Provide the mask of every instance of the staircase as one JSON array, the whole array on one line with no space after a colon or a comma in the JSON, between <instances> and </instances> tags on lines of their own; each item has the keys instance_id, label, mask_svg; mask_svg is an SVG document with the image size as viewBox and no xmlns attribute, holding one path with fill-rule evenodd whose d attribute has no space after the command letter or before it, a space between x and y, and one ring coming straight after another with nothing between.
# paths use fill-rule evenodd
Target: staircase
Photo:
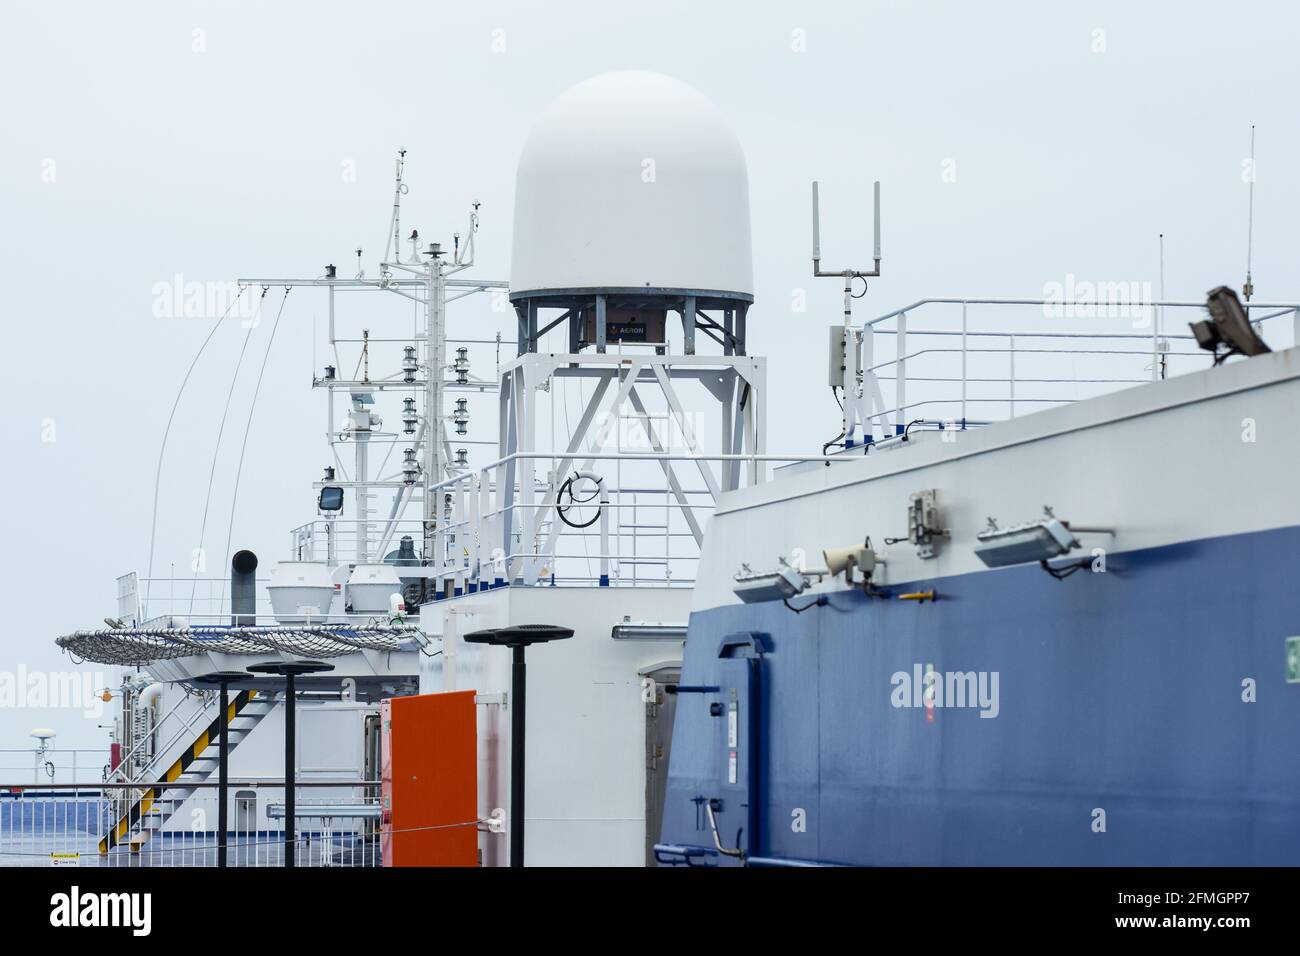
<instances>
[{"instance_id":1,"label":"staircase","mask_svg":"<svg viewBox=\"0 0 1300 956\"><path fill-rule=\"evenodd\" d=\"M116 846L128 845L137 853L153 832L160 830L198 788L193 785L205 782L219 770L220 718L219 714L155 780L162 785L145 787L98 844L101 856ZM228 723L228 751L232 753L274 707L274 697L252 690L241 691L230 700L227 716ZM151 766L144 773L149 776L156 768Z\"/></svg>"}]
</instances>

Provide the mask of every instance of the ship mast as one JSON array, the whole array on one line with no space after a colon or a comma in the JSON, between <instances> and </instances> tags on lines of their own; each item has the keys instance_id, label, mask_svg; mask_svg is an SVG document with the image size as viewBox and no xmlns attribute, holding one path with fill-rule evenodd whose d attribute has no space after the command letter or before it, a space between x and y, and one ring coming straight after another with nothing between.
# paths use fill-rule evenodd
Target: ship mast
<instances>
[{"instance_id":1,"label":"ship mast","mask_svg":"<svg viewBox=\"0 0 1300 956\"><path fill-rule=\"evenodd\" d=\"M351 558L358 565L382 560L403 515L418 493L421 500L422 542L426 559L430 556L440 520L438 495L429 493L428 488L465 469L451 453L446 429L448 372L446 318L449 289L456 290L454 297L507 288L507 281L462 279L453 276L473 265L474 236L478 226L478 202L473 203L464 242L457 232L450 257L436 241L420 249L418 230L411 230L409 259L403 261L401 250L401 198L409 191L404 181L405 150L399 150L396 164L393 209L385 252L376 278L368 278L362 265L363 249L357 249L357 270L354 279L340 278L334 265L327 266L324 277L268 280L240 279L249 284L326 287L329 295L329 349L335 363L312 383L328 390L328 433L334 465L343 468L336 445L347 440L355 441L354 472L350 479L330 473L314 485L353 489L357 530ZM336 324L336 291L341 290L384 290L423 305L424 325L411 338L398 376L370 375L371 345L394 340L381 335L372 340L369 329L363 330L362 350L353 379L341 378L343 367ZM423 409L396 481L371 472L370 444L381 424L373 414L373 392L409 386L423 396ZM343 389L351 399L347 427L341 428L334 418L334 392ZM372 495L391 490L393 499L387 516L376 516L369 502ZM335 547L334 517L328 517L330 562L349 559Z\"/></svg>"}]
</instances>

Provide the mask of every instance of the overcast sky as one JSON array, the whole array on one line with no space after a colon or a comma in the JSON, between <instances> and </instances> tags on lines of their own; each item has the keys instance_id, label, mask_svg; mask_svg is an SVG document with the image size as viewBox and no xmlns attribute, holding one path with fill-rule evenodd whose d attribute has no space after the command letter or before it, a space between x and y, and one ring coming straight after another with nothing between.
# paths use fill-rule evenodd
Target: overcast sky
<instances>
[{"instance_id":1,"label":"overcast sky","mask_svg":"<svg viewBox=\"0 0 1300 956\"><path fill-rule=\"evenodd\" d=\"M446 243L474 198L482 202L477 276L508 276L514 165L528 126L547 102L577 81L609 69L648 68L680 77L714 100L742 140L749 162L757 304L751 318L751 353L769 355L770 449L811 453L839 427L825 384L825 331L839 308L836 282L809 278L808 182L823 182L823 245L831 264L868 264L870 180L883 180L885 273L856 306L866 318L929 295L1039 296L1053 280L1157 282L1159 233L1165 233L1168 296L1194 299L1216 284L1241 285L1246 261L1246 188L1241 175L1252 123L1259 125L1253 270L1259 298L1294 301L1300 294L1295 254L1297 119L1299 13L1285 3L801 2L507 3L170 3L8 4L0 31L0 270L5 280L5 416L13 442L0 469L6 618L0 633L0 672L68 670L53 638L114 613L114 577L147 564L154 470L163 427L182 376L211 322L153 314L158 282L319 273L328 261L350 274L357 245L371 264L383 250L395 149L406 147L411 188L403 221ZM309 487L324 462L322 398L309 390L313 321L323 318L324 297L301 292L287 304L253 425L232 536L273 561L287 550L289 528L314 516ZM163 478L156 569L186 568L199 533L217 424L245 331L231 322L216 335L178 412ZM251 336L211 494L205 546L220 551L229 528L234 462L268 325ZM55 727L61 746L102 747L101 717L10 704L0 708L0 748L26 748L31 727ZM502 318L477 304L455 314L461 334L494 333ZM29 757L0 754L0 768L31 766ZM807 312L792 311L797 289L808 289Z\"/></svg>"}]
</instances>

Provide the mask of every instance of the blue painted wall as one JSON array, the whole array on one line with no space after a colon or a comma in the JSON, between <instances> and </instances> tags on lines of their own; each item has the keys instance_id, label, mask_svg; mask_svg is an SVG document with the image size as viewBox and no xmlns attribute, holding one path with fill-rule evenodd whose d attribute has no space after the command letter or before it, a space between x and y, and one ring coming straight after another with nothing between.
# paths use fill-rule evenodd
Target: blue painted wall
<instances>
[{"instance_id":1,"label":"blue painted wall","mask_svg":"<svg viewBox=\"0 0 1300 956\"><path fill-rule=\"evenodd\" d=\"M940 600L922 604L841 591L825 606L796 615L778 602L720 607L691 616L682 684L723 686L719 694L682 694L676 719L662 843L713 845L698 799L726 794L718 819L723 842L759 855L857 864L1036 865L1191 865L1300 864L1300 685L1285 683L1285 637L1300 634L1300 528L1291 527L1108 556L1106 573L1081 572L1057 582L1035 564L891 587L892 593L935 587ZM708 716L708 703L725 701L741 670L716 656L720 638L744 630L765 633L771 650L762 656L756 755L759 832L747 832L745 800L726 784L726 719ZM938 671L998 671L1000 712L994 719L969 709L894 708L890 675L929 663ZM1244 703L1242 681L1257 682L1257 703ZM1105 810L1106 832L1093 832L1095 807ZM793 828L799 810L805 815L805 833Z\"/></svg>"}]
</instances>

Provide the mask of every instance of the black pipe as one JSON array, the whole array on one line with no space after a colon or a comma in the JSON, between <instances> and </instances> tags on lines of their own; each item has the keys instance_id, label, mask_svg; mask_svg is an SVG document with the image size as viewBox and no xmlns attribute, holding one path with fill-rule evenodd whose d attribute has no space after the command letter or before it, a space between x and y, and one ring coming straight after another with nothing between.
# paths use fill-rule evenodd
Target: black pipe
<instances>
[{"instance_id":1,"label":"black pipe","mask_svg":"<svg viewBox=\"0 0 1300 956\"><path fill-rule=\"evenodd\" d=\"M207 686L217 686L219 690L219 701L220 711L218 719L219 734L218 753L219 764L217 846L217 867L227 867L228 813L228 778L230 703L229 689L231 683L246 680L247 672L219 671L195 678L196 683Z\"/></svg>"},{"instance_id":2,"label":"black pipe","mask_svg":"<svg viewBox=\"0 0 1300 956\"><path fill-rule=\"evenodd\" d=\"M240 550L232 557L230 574L232 626L244 625L251 626L256 624L256 580L255 573L258 566L258 559L254 552L247 550Z\"/></svg>"},{"instance_id":3,"label":"black pipe","mask_svg":"<svg viewBox=\"0 0 1300 956\"><path fill-rule=\"evenodd\" d=\"M228 799L228 776L229 684L225 681L220 681L219 793L218 816L218 867L223 868L227 867Z\"/></svg>"},{"instance_id":4,"label":"black pipe","mask_svg":"<svg viewBox=\"0 0 1300 956\"><path fill-rule=\"evenodd\" d=\"M333 665L314 661L283 661L250 665L248 671L255 674L273 674L285 678L285 829L284 834L285 846L284 867L295 867L296 821L295 791L296 785L295 760L296 716L296 699L295 676L333 670Z\"/></svg>"},{"instance_id":5,"label":"black pipe","mask_svg":"<svg viewBox=\"0 0 1300 956\"><path fill-rule=\"evenodd\" d=\"M291 868L295 866L296 820L295 794L296 784L295 763L296 709L295 676L290 671L286 676L285 722L285 769L284 776L286 784L285 795L285 867Z\"/></svg>"},{"instance_id":6,"label":"black pipe","mask_svg":"<svg viewBox=\"0 0 1300 956\"><path fill-rule=\"evenodd\" d=\"M525 748L526 680L525 645L518 644L512 647L513 655L510 704L511 716L511 772L510 781L511 791L510 804L511 810L510 833L510 867L524 867L525 803Z\"/></svg>"},{"instance_id":7,"label":"black pipe","mask_svg":"<svg viewBox=\"0 0 1300 956\"><path fill-rule=\"evenodd\" d=\"M465 642L509 647L512 651L511 687L509 705L511 712L510 843L509 862L510 867L524 867L525 822L526 688L525 652L529 644L572 638L574 631L569 628L550 625L533 624L475 631L464 635Z\"/></svg>"}]
</instances>

